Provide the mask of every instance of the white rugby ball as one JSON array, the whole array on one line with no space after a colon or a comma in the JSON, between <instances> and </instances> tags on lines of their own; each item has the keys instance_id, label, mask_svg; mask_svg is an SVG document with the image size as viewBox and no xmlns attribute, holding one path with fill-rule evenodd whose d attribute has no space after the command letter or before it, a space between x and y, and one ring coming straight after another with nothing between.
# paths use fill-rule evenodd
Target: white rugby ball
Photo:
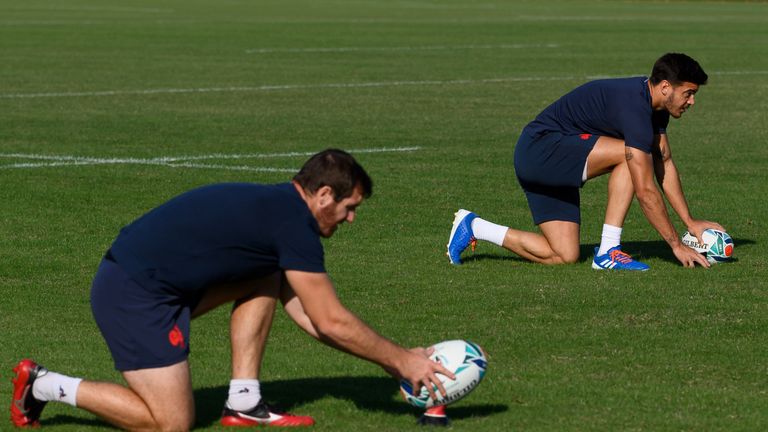
<instances>
[{"instance_id":1,"label":"white rugby ball","mask_svg":"<svg viewBox=\"0 0 768 432\"><path fill-rule=\"evenodd\" d=\"M728 261L732 258L734 249L734 243L731 237L725 232L713 229L706 229L702 235L702 243L699 243L695 236L686 231L682 238L682 243L692 248L705 256L710 263L714 264Z\"/></svg>"},{"instance_id":2,"label":"white rugby ball","mask_svg":"<svg viewBox=\"0 0 768 432\"><path fill-rule=\"evenodd\" d=\"M414 395L411 383L406 380L401 380L400 387L401 392L406 401L416 407L424 409L453 403L464 397L474 389L484 377L487 367L487 359L481 347L471 342L463 340L450 340L433 345L434 351L430 357L434 361L438 362L454 374L456 379L452 380L441 374L437 374L446 391L445 395L440 394L437 387L433 383L433 388L438 400L432 400L426 387L422 386L418 394Z\"/></svg>"}]
</instances>

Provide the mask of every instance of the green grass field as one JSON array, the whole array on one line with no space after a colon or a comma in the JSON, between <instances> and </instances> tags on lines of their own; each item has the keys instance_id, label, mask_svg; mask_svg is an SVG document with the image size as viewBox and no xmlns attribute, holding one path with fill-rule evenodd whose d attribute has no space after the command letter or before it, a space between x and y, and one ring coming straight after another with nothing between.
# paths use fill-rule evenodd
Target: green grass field
<instances>
[{"instance_id":1,"label":"green grass field","mask_svg":"<svg viewBox=\"0 0 768 432\"><path fill-rule=\"evenodd\" d=\"M466 338L481 344L489 354L489 374L473 394L448 409L454 430L599 431L756 431L768 429L768 302L766 230L768 179L768 4L753 2L669 2L434 0L253 0L61 0L0 1L0 373L1 431L10 430L11 367L28 355L52 369L92 379L120 381L89 310L89 286L98 262L121 227L164 200L198 185L225 181L285 182L311 153L331 146L353 151L375 180L375 195L361 207L356 223L343 227L326 245L327 265L343 303L383 334L406 346L427 345L446 339ZM606 178L589 182L583 190L582 262L553 268L529 263L485 242L461 267L451 267L444 253L454 211L463 206L494 222L533 230L527 203L513 175L512 152L519 130L548 104L572 88L592 78L649 74L653 61L667 51L685 52L697 59L711 76L692 111L670 124L669 137L693 215L722 223L736 240L736 261L707 270L682 268L634 203L624 231L624 248L653 267L645 274L598 273L590 269L591 250L599 240L606 194ZM327 348L307 337L279 312L272 332L262 378L265 397L295 412L316 416L316 430L414 430L417 413L399 398L396 382L374 365ZM228 308L222 308L194 322L191 355L199 429L216 430L229 379ZM46 431L104 431L111 428L87 413L51 403L42 416Z\"/></svg>"}]
</instances>

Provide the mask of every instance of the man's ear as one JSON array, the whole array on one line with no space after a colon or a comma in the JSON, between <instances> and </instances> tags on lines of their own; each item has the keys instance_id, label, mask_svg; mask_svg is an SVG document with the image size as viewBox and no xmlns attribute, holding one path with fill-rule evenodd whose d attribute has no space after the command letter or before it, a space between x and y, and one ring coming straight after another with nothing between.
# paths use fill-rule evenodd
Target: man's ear
<instances>
[{"instance_id":1,"label":"man's ear","mask_svg":"<svg viewBox=\"0 0 768 432\"><path fill-rule=\"evenodd\" d=\"M333 190L330 186L326 185L319 188L315 193L318 199L320 206L324 207L332 203L335 199L335 195Z\"/></svg>"},{"instance_id":2,"label":"man's ear","mask_svg":"<svg viewBox=\"0 0 768 432\"><path fill-rule=\"evenodd\" d=\"M673 91L673 87L671 83L670 82L666 80L662 80L660 87L661 95L666 96Z\"/></svg>"}]
</instances>

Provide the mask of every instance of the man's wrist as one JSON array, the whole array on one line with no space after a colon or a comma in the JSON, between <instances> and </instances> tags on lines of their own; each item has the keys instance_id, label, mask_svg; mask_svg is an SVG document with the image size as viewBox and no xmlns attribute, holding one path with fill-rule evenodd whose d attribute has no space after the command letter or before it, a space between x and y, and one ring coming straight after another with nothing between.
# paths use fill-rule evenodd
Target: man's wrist
<instances>
[{"instance_id":1,"label":"man's wrist","mask_svg":"<svg viewBox=\"0 0 768 432\"><path fill-rule=\"evenodd\" d=\"M676 249L678 247L683 246L683 244L678 236L676 232L673 231L673 232L667 235L663 236L664 239L669 245L672 249Z\"/></svg>"},{"instance_id":2,"label":"man's wrist","mask_svg":"<svg viewBox=\"0 0 768 432\"><path fill-rule=\"evenodd\" d=\"M679 239L675 239L677 240L673 242L668 242L672 250L676 250L682 247L686 247L685 246Z\"/></svg>"}]
</instances>

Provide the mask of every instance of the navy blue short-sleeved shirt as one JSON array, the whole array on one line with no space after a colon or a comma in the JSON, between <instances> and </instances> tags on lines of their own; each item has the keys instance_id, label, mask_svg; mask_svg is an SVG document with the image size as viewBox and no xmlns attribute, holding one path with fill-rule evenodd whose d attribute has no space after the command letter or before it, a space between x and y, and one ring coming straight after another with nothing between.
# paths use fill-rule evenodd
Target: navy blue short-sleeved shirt
<instances>
[{"instance_id":1,"label":"navy blue short-sleeved shirt","mask_svg":"<svg viewBox=\"0 0 768 432\"><path fill-rule=\"evenodd\" d=\"M628 146L650 153L654 135L664 133L669 121L669 113L665 111L653 111L647 77L642 77L595 80L578 87L565 95L542 111L534 120L526 126L526 133L532 136L544 135L549 132L556 132L566 135L590 134L623 139Z\"/></svg>"},{"instance_id":2,"label":"navy blue short-sleeved shirt","mask_svg":"<svg viewBox=\"0 0 768 432\"><path fill-rule=\"evenodd\" d=\"M142 285L154 286L159 285L177 295L194 294L216 284L261 277L283 270L297 270L311 272L325 272L324 253L316 220L292 183L265 185L246 183L225 183L201 187L182 194L157 207L123 228L111 247L111 254L123 270Z\"/></svg>"}]
</instances>

